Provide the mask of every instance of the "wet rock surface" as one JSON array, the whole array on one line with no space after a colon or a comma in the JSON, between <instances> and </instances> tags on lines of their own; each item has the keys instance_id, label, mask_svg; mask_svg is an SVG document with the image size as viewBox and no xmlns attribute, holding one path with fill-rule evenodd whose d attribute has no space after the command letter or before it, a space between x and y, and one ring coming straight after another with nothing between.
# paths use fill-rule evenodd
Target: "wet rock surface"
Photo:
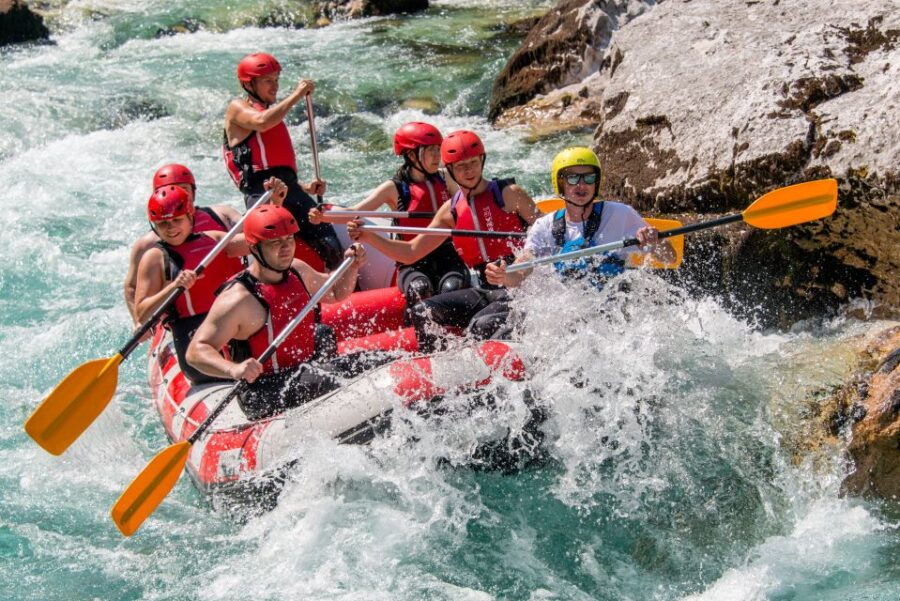
<instances>
[{"instance_id":1,"label":"wet rock surface","mask_svg":"<svg viewBox=\"0 0 900 601\"><path fill-rule=\"evenodd\" d=\"M21 0L0 0L0 46L32 41L45 40L49 38L49 31L45 25L41 16L35 13Z\"/></svg>"},{"instance_id":2,"label":"wet rock surface","mask_svg":"<svg viewBox=\"0 0 900 601\"><path fill-rule=\"evenodd\" d=\"M856 468L844 481L843 489L846 493L890 499L900 499L900 326L883 333L867 350L871 369L857 376L856 380L850 384L852 399L850 418L853 422L851 439L848 451Z\"/></svg>"},{"instance_id":3,"label":"wet rock surface","mask_svg":"<svg viewBox=\"0 0 900 601\"><path fill-rule=\"evenodd\" d=\"M900 13L888 3L865 0L837 0L826 11L814 0L723 3L712 0L619 1L561 0L534 28L496 80L490 113L498 126L526 125L540 134L575 128L594 127L594 146L605 166L604 197L625 200L647 215L681 214L691 221L740 210L770 189L808 180L835 176L840 181L839 210L830 219L782 230L760 231L737 227L696 236L688 244L682 276L699 291L713 293L758 318L761 325L784 326L801 319L832 313L851 299L868 299L877 315L897 316L900 306L900 170L900 119Z\"/></svg>"}]
</instances>

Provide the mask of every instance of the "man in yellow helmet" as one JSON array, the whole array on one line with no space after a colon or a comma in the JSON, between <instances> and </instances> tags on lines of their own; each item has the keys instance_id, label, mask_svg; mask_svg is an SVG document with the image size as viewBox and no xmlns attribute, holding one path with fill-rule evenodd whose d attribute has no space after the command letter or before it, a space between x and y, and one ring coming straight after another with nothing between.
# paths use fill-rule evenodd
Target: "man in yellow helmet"
<instances>
[{"instance_id":1,"label":"man in yellow helmet","mask_svg":"<svg viewBox=\"0 0 900 601\"><path fill-rule=\"evenodd\" d=\"M641 249L627 248L605 254L599 262L589 263L583 259L575 262L557 264L563 275L579 277L588 276L599 285L607 278L622 271L629 254L646 250L658 261L666 263L674 259L674 251L668 241L659 242L657 230L651 226L630 206L612 201L599 201L599 193L602 176L600 161L593 151L585 147L572 147L562 151L552 160L551 175L553 191L565 200L565 208L537 219L529 230L523 250L514 262L519 263L540 257L567 252L633 237L641 243ZM518 286L529 274L530 269L508 274L504 263L492 263L486 270L486 278L491 284L512 287Z\"/></svg>"}]
</instances>

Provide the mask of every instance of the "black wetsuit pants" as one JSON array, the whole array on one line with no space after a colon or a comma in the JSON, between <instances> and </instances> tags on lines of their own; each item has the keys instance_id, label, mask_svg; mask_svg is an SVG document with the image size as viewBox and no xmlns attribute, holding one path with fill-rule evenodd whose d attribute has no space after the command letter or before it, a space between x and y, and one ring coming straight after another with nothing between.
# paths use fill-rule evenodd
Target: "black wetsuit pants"
<instances>
[{"instance_id":1,"label":"black wetsuit pants","mask_svg":"<svg viewBox=\"0 0 900 601\"><path fill-rule=\"evenodd\" d=\"M467 329L468 333L478 339L487 339L492 337L505 326L509 315L509 296L506 289L470 288L436 295L414 306L411 312L411 316L421 352L432 352L439 347L440 336L434 329L432 324Z\"/></svg>"},{"instance_id":2,"label":"black wetsuit pants","mask_svg":"<svg viewBox=\"0 0 900 601\"><path fill-rule=\"evenodd\" d=\"M287 185L288 191L284 204L297 221L300 230L298 235L314 249L323 260L327 269L332 270L339 266L343 259L343 248L332 225L327 223L311 224L308 215L310 209L316 206L315 202L300 186L296 174L290 168L280 167L254 173L251 179L242 186L246 207L250 206L265 192L263 182L270 177L276 177Z\"/></svg>"}]
</instances>

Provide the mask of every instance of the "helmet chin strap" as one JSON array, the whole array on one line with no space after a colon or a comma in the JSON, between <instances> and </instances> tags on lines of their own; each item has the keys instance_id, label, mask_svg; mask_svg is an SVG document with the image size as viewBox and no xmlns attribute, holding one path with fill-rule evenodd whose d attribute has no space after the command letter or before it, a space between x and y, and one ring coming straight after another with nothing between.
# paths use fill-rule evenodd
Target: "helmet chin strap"
<instances>
[{"instance_id":1,"label":"helmet chin strap","mask_svg":"<svg viewBox=\"0 0 900 601\"><path fill-rule=\"evenodd\" d=\"M256 88L252 80L250 83L250 88L242 84L243 89L245 90L251 99L255 100L261 104L267 107L271 104L261 99L256 93L254 88Z\"/></svg>"},{"instance_id":2,"label":"helmet chin strap","mask_svg":"<svg viewBox=\"0 0 900 601\"><path fill-rule=\"evenodd\" d=\"M283 275L290 270L290 265L284 269L277 269L266 261L263 255L262 249L258 245L251 245L249 248L252 255L260 264L260 265L269 270Z\"/></svg>"}]
</instances>

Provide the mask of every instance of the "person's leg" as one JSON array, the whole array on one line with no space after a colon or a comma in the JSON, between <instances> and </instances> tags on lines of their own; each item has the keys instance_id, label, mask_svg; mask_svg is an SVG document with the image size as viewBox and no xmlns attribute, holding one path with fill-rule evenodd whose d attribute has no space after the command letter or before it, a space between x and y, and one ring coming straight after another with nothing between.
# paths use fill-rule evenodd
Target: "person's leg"
<instances>
[{"instance_id":1,"label":"person's leg","mask_svg":"<svg viewBox=\"0 0 900 601\"><path fill-rule=\"evenodd\" d=\"M310 245L323 260L326 266L330 270L337 268L343 260L343 248L332 225L327 223L314 224L310 223L308 215L310 209L316 206L315 201L300 187L299 183L295 180L288 184L288 192L284 205L292 214L297 221L299 228L299 236Z\"/></svg>"},{"instance_id":2,"label":"person's leg","mask_svg":"<svg viewBox=\"0 0 900 601\"><path fill-rule=\"evenodd\" d=\"M418 264L402 266L398 273L397 285L406 298L407 306L411 307L418 303L430 298L434 293L434 289L431 280L426 273L418 269Z\"/></svg>"},{"instance_id":3,"label":"person's leg","mask_svg":"<svg viewBox=\"0 0 900 601\"><path fill-rule=\"evenodd\" d=\"M433 330L433 324L448 327L466 328L473 317L480 311L490 304L488 291L477 288L467 288L434 296L427 300L414 306L411 310L411 319L416 332L420 350L424 352L432 352L438 347L439 337Z\"/></svg>"},{"instance_id":4,"label":"person's leg","mask_svg":"<svg viewBox=\"0 0 900 601\"><path fill-rule=\"evenodd\" d=\"M238 401L247 418L253 421L279 414L287 410L301 405L338 388L340 384L336 378L322 369L303 364L293 369L266 375L261 377L247 387L239 396Z\"/></svg>"}]
</instances>

